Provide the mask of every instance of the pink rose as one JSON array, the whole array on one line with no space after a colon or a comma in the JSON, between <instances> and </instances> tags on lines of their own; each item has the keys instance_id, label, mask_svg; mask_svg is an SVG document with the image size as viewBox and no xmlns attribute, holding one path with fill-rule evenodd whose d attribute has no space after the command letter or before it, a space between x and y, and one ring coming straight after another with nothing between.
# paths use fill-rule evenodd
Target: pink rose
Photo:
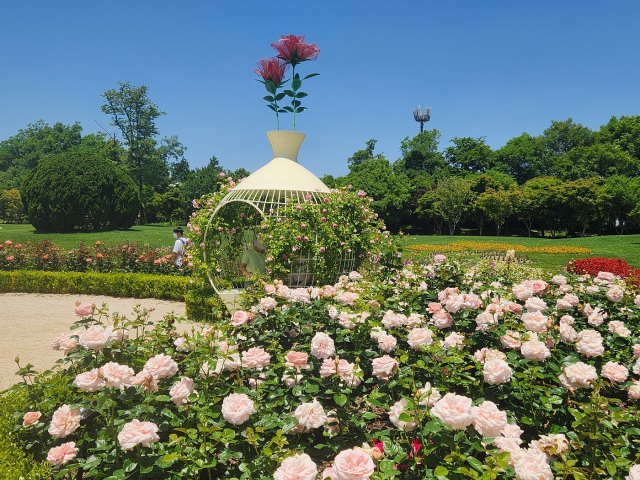
<instances>
[{"instance_id":1,"label":"pink rose","mask_svg":"<svg viewBox=\"0 0 640 480\"><path fill-rule=\"evenodd\" d=\"M432 387L430 383L426 382L423 388L416 390L416 396L419 404L424 406L431 407L443 397L436 388Z\"/></svg>"},{"instance_id":2,"label":"pink rose","mask_svg":"<svg viewBox=\"0 0 640 480\"><path fill-rule=\"evenodd\" d=\"M498 321L497 316L485 311L479 314L476 318L476 322L477 326L475 330L485 332L490 330L492 326L497 325Z\"/></svg>"},{"instance_id":3,"label":"pink rose","mask_svg":"<svg viewBox=\"0 0 640 480\"><path fill-rule=\"evenodd\" d=\"M407 342L412 349L417 350L421 349L421 345L431 345L433 342L433 332L428 328L413 328L407 336Z\"/></svg>"},{"instance_id":4,"label":"pink rose","mask_svg":"<svg viewBox=\"0 0 640 480\"><path fill-rule=\"evenodd\" d=\"M270 364L270 356L264 349L253 347L242 353L242 366L246 368L257 368L262 369Z\"/></svg>"},{"instance_id":5,"label":"pink rose","mask_svg":"<svg viewBox=\"0 0 640 480\"><path fill-rule=\"evenodd\" d=\"M383 325L387 328L399 327L403 326L406 322L407 318L404 314L397 314L390 310L388 310L383 317L382 321Z\"/></svg>"},{"instance_id":6,"label":"pink rose","mask_svg":"<svg viewBox=\"0 0 640 480\"><path fill-rule=\"evenodd\" d=\"M472 423L478 433L484 437L498 437L501 431L507 424L506 412L499 410L495 403L489 401L485 401L477 407L472 407L472 414L474 418Z\"/></svg>"},{"instance_id":7,"label":"pink rose","mask_svg":"<svg viewBox=\"0 0 640 480\"><path fill-rule=\"evenodd\" d=\"M608 316L602 309L597 307L594 309L589 309L588 315L587 317L589 325L596 327L600 326L603 322ZM588 310L585 308L585 313Z\"/></svg>"},{"instance_id":8,"label":"pink rose","mask_svg":"<svg viewBox=\"0 0 640 480\"><path fill-rule=\"evenodd\" d=\"M96 368L86 372L77 375L74 381L75 386L82 390L89 392L94 392L106 386L105 380L101 377L100 370Z\"/></svg>"},{"instance_id":9,"label":"pink rose","mask_svg":"<svg viewBox=\"0 0 640 480\"><path fill-rule=\"evenodd\" d=\"M448 349L458 348L458 350L462 350L464 346L464 336L456 332L450 332L445 338L443 342L443 348Z\"/></svg>"},{"instance_id":10,"label":"pink rose","mask_svg":"<svg viewBox=\"0 0 640 480\"><path fill-rule=\"evenodd\" d=\"M545 301L538 297L531 297L526 300L524 307L529 312L542 312L547 311L548 307Z\"/></svg>"},{"instance_id":11,"label":"pink rose","mask_svg":"<svg viewBox=\"0 0 640 480\"><path fill-rule=\"evenodd\" d=\"M379 335L378 340L378 346L381 351L388 353L396 349L397 341L394 336L382 333L384 334Z\"/></svg>"},{"instance_id":12,"label":"pink rose","mask_svg":"<svg viewBox=\"0 0 640 480\"><path fill-rule=\"evenodd\" d=\"M511 379L512 371L507 362L500 359L494 359L484 361L483 374L485 383L496 385L508 382Z\"/></svg>"},{"instance_id":13,"label":"pink rose","mask_svg":"<svg viewBox=\"0 0 640 480\"><path fill-rule=\"evenodd\" d=\"M294 412L294 415L300 425L306 430L311 430L322 426L327 422L327 417L321 404L316 399L311 402L302 404L298 406Z\"/></svg>"},{"instance_id":14,"label":"pink rose","mask_svg":"<svg viewBox=\"0 0 640 480\"><path fill-rule=\"evenodd\" d=\"M398 429L406 431L410 431L414 429L418 424L417 420L413 418L409 421L403 421L399 419L400 415L403 413L410 415L414 412L407 411L405 410L408 404L407 399L403 398L392 406L389 412L389 419Z\"/></svg>"},{"instance_id":15,"label":"pink rose","mask_svg":"<svg viewBox=\"0 0 640 480\"><path fill-rule=\"evenodd\" d=\"M344 450L337 455L334 460L333 472L337 480L368 480L375 470L375 465L371 456L361 449L352 449L350 450Z\"/></svg>"},{"instance_id":16,"label":"pink rose","mask_svg":"<svg viewBox=\"0 0 640 480\"><path fill-rule=\"evenodd\" d=\"M336 299L344 305L353 305L354 302L359 298L359 294L352 292L343 292L336 297Z\"/></svg>"},{"instance_id":17,"label":"pink rose","mask_svg":"<svg viewBox=\"0 0 640 480\"><path fill-rule=\"evenodd\" d=\"M134 376L131 382L131 385L141 385L144 389L145 393L156 392L158 391L158 386L157 381L152 374L148 373L143 370Z\"/></svg>"},{"instance_id":18,"label":"pink rose","mask_svg":"<svg viewBox=\"0 0 640 480\"><path fill-rule=\"evenodd\" d=\"M575 389L582 388L588 388L598 377L596 370L593 366L581 362L577 362L563 369L563 373L558 377L562 385L566 388L571 388Z\"/></svg>"},{"instance_id":19,"label":"pink rose","mask_svg":"<svg viewBox=\"0 0 640 480\"><path fill-rule=\"evenodd\" d=\"M94 325L87 329L79 333L78 336L78 341L81 346L88 350L98 351L105 347L109 342L111 333L109 329L106 329L98 325Z\"/></svg>"},{"instance_id":20,"label":"pink rose","mask_svg":"<svg viewBox=\"0 0 640 480\"><path fill-rule=\"evenodd\" d=\"M482 349L478 350L473 354L475 359L483 364L487 360L492 360L497 359L504 360L508 357L504 353L498 350L484 347Z\"/></svg>"},{"instance_id":21,"label":"pink rose","mask_svg":"<svg viewBox=\"0 0 640 480\"><path fill-rule=\"evenodd\" d=\"M372 360L372 367L373 369L372 374L377 378L381 380L387 380L397 371L398 367L398 362L393 358L385 354L383 357L376 358Z\"/></svg>"},{"instance_id":22,"label":"pink rose","mask_svg":"<svg viewBox=\"0 0 640 480\"><path fill-rule=\"evenodd\" d=\"M75 459L77 454L79 450L75 447L75 442L67 442L55 447L50 449L47 455L47 460L51 466L59 466L67 463Z\"/></svg>"},{"instance_id":23,"label":"pink rose","mask_svg":"<svg viewBox=\"0 0 640 480\"><path fill-rule=\"evenodd\" d=\"M254 402L245 394L239 394L233 393L224 398L221 411L224 419L228 422L234 425L239 425L246 422L250 418L251 414L255 413Z\"/></svg>"},{"instance_id":24,"label":"pink rose","mask_svg":"<svg viewBox=\"0 0 640 480\"><path fill-rule=\"evenodd\" d=\"M559 286L562 285L566 285L567 283L567 279L565 276L561 275L554 275L551 281L555 284Z\"/></svg>"},{"instance_id":25,"label":"pink rose","mask_svg":"<svg viewBox=\"0 0 640 480\"><path fill-rule=\"evenodd\" d=\"M350 319L351 315L350 315L345 311L344 311L339 314L338 321L338 323L344 328L351 330L355 329L355 323Z\"/></svg>"},{"instance_id":26,"label":"pink rose","mask_svg":"<svg viewBox=\"0 0 640 480\"><path fill-rule=\"evenodd\" d=\"M635 296L634 300L634 304L639 307L640 307L640 294L639 294Z\"/></svg>"},{"instance_id":27,"label":"pink rose","mask_svg":"<svg viewBox=\"0 0 640 480\"><path fill-rule=\"evenodd\" d=\"M148 360L143 368L143 370L153 375L157 379L169 378L175 375L178 371L178 365L169 355L159 354Z\"/></svg>"},{"instance_id":28,"label":"pink rose","mask_svg":"<svg viewBox=\"0 0 640 480\"><path fill-rule=\"evenodd\" d=\"M526 359L536 361L543 361L551 355L550 351L544 343L535 338L522 343L521 348L521 352Z\"/></svg>"},{"instance_id":29,"label":"pink rose","mask_svg":"<svg viewBox=\"0 0 640 480\"><path fill-rule=\"evenodd\" d=\"M324 359L319 371L321 378L326 378L337 373L337 369L336 360L331 358Z\"/></svg>"},{"instance_id":30,"label":"pink rose","mask_svg":"<svg viewBox=\"0 0 640 480\"><path fill-rule=\"evenodd\" d=\"M169 392L171 400L174 404L179 405L186 404L190 395L195 392L195 382L190 378L186 377L182 377L180 381L175 383Z\"/></svg>"},{"instance_id":31,"label":"pink rose","mask_svg":"<svg viewBox=\"0 0 640 480\"><path fill-rule=\"evenodd\" d=\"M545 291L548 286L548 285L545 281L539 280L532 280L534 281L529 281L523 282L527 285L531 287L536 295L541 294Z\"/></svg>"},{"instance_id":32,"label":"pink rose","mask_svg":"<svg viewBox=\"0 0 640 480\"><path fill-rule=\"evenodd\" d=\"M137 445L141 445L143 447L151 447L151 444L159 441L158 428L156 424L152 422L141 422L135 419L130 422L125 424L117 437L120 445L123 450L133 450Z\"/></svg>"},{"instance_id":33,"label":"pink rose","mask_svg":"<svg viewBox=\"0 0 640 480\"><path fill-rule=\"evenodd\" d=\"M621 336L622 337L627 337L631 335L631 330L626 327L624 322L618 320L614 320L608 323L608 330Z\"/></svg>"},{"instance_id":34,"label":"pink rose","mask_svg":"<svg viewBox=\"0 0 640 480\"><path fill-rule=\"evenodd\" d=\"M548 455L552 455L566 452L570 448L568 440L564 434L551 434L547 435L539 435L539 439L530 442L530 447L538 450Z\"/></svg>"},{"instance_id":35,"label":"pink rose","mask_svg":"<svg viewBox=\"0 0 640 480\"><path fill-rule=\"evenodd\" d=\"M620 286L614 285L607 290L607 291L606 295L609 300L613 302L620 302L624 297L624 291Z\"/></svg>"},{"instance_id":36,"label":"pink rose","mask_svg":"<svg viewBox=\"0 0 640 480\"><path fill-rule=\"evenodd\" d=\"M265 294L268 295L272 295L276 293L276 287L272 284L267 284L264 286Z\"/></svg>"},{"instance_id":37,"label":"pink rose","mask_svg":"<svg viewBox=\"0 0 640 480\"><path fill-rule=\"evenodd\" d=\"M317 466L306 453L301 454L295 454L292 456L286 458L274 473L274 480L315 480L318 472L317 470Z\"/></svg>"},{"instance_id":38,"label":"pink rose","mask_svg":"<svg viewBox=\"0 0 640 480\"><path fill-rule=\"evenodd\" d=\"M637 400L640 399L640 380L634 380L632 385L629 387L628 391L628 395L629 399L633 400Z\"/></svg>"},{"instance_id":39,"label":"pink rose","mask_svg":"<svg viewBox=\"0 0 640 480\"><path fill-rule=\"evenodd\" d=\"M72 334L68 332L64 332L59 335L52 340L51 345L52 349L58 351L56 350L60 350L61 343L71 338Z\"/></svg>"},{"instance_id":40,"label":"pink rose","mask_svg":"<svg viewBox=\"0 0 640 480\"><path fill-rule=\"evenodd\" d=\"M64 404L54 412L48 432L55 438L64 438L73 433L80 426L81 416L79 409L70 409L69 405Z\"/></svg>"},{"instance_id":41,"label":"pink rose","mask_svg":"<svg viewBox=\"0 0 640 480\"><path fill-rule=\"evenodd\" d=\"M629 471L629 475L625 477L625 480L640 480L640 464L636 464L636 465L631 466Z\"/></svg>"},{"instance_id":42,"label":"pink rose","mask_svg":"<svg viewBox=\"0 0 640 480\"><path fill-rule=\"evenodd\" d=\"M507 330L504 335L500 337L500 341L503 346L507 348L519 349L522 343L519 332L511 331L512 330Z\"/></svg>"},{"instance_id":43,"label":"pink rose","mask_svg":"<svg viewBox=\"0 0 640 480\"><path fill-rule=\"evenodd\" d=\"M517 315L521 314L523 310L523 306L520 304L513 302L511 302L506 305L506 309L510 312Z\"/></svg>"},{"instance_id":44,"label":"pink rose","mask_svg":"<svg viewBox=\"0 0 640 480\"><path fill-rule=\"evenodd\" d=\"M640 344L637 344L637 343L633 345L633 354L635 359L636 359L640 358Z\"/></svg>"},{"instance_id":45,"label":"pink rose","mask_svg":"<svg viewBox=\"0 0 640 480\"><path fill-rule=\"evenodd\" d=\"M24 414L23 419L23 425L24 427L28 427L34 425L38 423L41 416L41 412L37 411L31 411Z\"/></svg>"},{"instance_id":46,"label":"pink rose","mask_svg":"<svg viewBox=\"0 0 640 480\"><path fill-rule=\"evenodd\" d=\"M453 325L453 317L447 312L443 310L435 313L432 317L432 322L437 328L442 329L447 328Z\"/></svg>"},{"instance_id":47,"label":"pink rose","mask_svg":"<svg viewBox=\"0 0 640 480\"><path fill-rule=\"evenodd\" d=\"M433 259L433 262L438 265L441 265L445 263L447 258L445 255L440 254L436 254Z\"/></svg>"},{"instance_id":48,"label":"pink rose","mask_svg":"<svg viewBox=\"0 0 640 480\"><path fill-rule=\"evenodd\" d=\"M597 276L596 278L605 282L612 282L615 280L615 276L613 273L609 272L598 272Z\"/></svg>"},{"instance_id":49,"label":"pink rose","mask_svg":"<svg viewBox=\"0 0 640 480\"><path fill-rule=\"evenodd\" d=\"M323 359L328 358L334 355L335 351L335 345L333 340L326 334L321 332L317 332L311 341L311 352L316 358Z\"/></svg>"},{"instance_id":50,"label":"pink rose","mask_svg":"<svg viewBox=\"0 0 640 480\"><path fill-rule=\"evenodd\" d=\"M561 322L559 328L559 332L561 337L564 342L568 343L572 343L576 341L577 337L577 331L571 325L567 323Z\"/></svg>"},{"instance_id":51,"label":"pink rose","mask_svg":"<svg viewBox=\"0 0 640 480\"><path fill-rule=\"evenodd\" d=\"M233 326L238 326L242 325L246 323L252 319L251 316L253 315L248 312L240 310L234 312L231 322Z\"/></svg>"},{"instance_id":52,"label":"pink rose","mask_svg":"<svg viewBox=\"0 0 640 480\"><path fill-rule=\"evenodd\" d=\"M327 478L331 480L337 480L337 477L336 477L332 466L331 466L324 469L321 475L321 479L323 480Z\"/></svg>"},{"instance_id":53,"label":"pink rose","mask_svg":"<svg viewBox=\"0 0 640 480\"><path fill-rule=\"evenodd\" d=\"M583 330L578 333L577 338L576 350L588 357L592 357L601 356L604 351L603 340L601 334L594 330Z\"/></svg>"},{"instance_id":54,"label":"pink rose","mask_svg":"<svg viewBox=\"0 0 640 480\"><path fill-rule=\"evenodd\" d=\"M472 408L472 400L464 396L451 393L447 393L444 397L435 404L431 410L431 415L439 419L445 424L456 430L462 430L472 423L474 418Z\"/></svg>"},{"instance_id":55,"label":"pink rose","mask_svg":"<svg viewBox=\"0 0 640 480\"><path fill-rule=\"evenodd\" d=\"M78 303L80 302L76 303L76 308L74 308L74 314L78 316L85 317L92 315L95 308L95 305L89 304L80 304Z\"/></svg>"},{"instance_id":56,"label":"pink rose","mask_svg":"<svg viewBox=\"0 0 640 480\"><path fill-rule=\"evenodd\" d=\"M432 314L436 313L442 310L443 306L439 303L434 302L430 302L428 305L428 312Z\"/></svg>"},{"instance_id":57,"label":"pink rose","mask_svg":"<svg viewBox=\"0 0 640 480\"><path fill-rule=\"evenodd\" d=\"M621 383L625 382L629 374L628 369L622 365L616 362L608 361L602 368L602 376L615 383Z\"/></svg>"},{"instance_id":58,"label":"pink rose","mask_svg":"<svg viewBox=\"0 0 640 480\"><path fill-rule=\"evenodd\" d=\"M534 294L533 289L529 286L522 284L517 284L512 286L512 291L516 299L523 301L529 298Z\"/></svg>"},{"instance_id":59,"label":"pink rose","mask_svg":"<svg viewBox=\"0 0 640 480\"><path fill-rule=\"evenodd\" d=\"M303 352L289 351L285 357L286 362L285 365L290 368L303 369L309 369L310 367L308 364L308 354Z\"/></svg>"},{"instance_id":60,"label":"pink rose","mask_svg":"<svg viewBox=\"0 0 640 480\"><path fill-rule=\"evenodd\" d=\"M134 375L135 375L133 369L125 365L121 365L115 362L109 362L99 369L100 370L102 377L105 381L106 387L111 387L123 389L124 388L131 385Z\"/></svg>"},{"instance_id":61,"label":"pink rose","mask_svg":"<svg viewBox=\"0 0 640 480\"><path fill-rule=\"evenodd\" d=\"M270 297L263 297L260 301L260 307L259 307L262 312L267 312L276 308L277 304L276 300Z\"/></svg>"},{"instance_id":62,"label":"pink rose","mask_svg":"<svg viewBox=\"0 0 640 480\"><path fill-rule=\"evenodd\" d=\"M535 449L530 449L526 450L522 449L512 455L512 460L514 465L514 469L516 473L516 479L529 480L527 479L546 480L554 480L553 472L547 462L547 458L546 454Z\"/></svg>"},{"instance_id":63,"label":"pink rose","mask_svg":"<svg viewBox=\"0 0 640 480\"><path fill-rule=\"evenodd\" d=\"M445 307L449 313L456 313L463 308L464 299L464 295L455 294L450 296L449 296L445 302Z\"/></svg>"}]
</instances>

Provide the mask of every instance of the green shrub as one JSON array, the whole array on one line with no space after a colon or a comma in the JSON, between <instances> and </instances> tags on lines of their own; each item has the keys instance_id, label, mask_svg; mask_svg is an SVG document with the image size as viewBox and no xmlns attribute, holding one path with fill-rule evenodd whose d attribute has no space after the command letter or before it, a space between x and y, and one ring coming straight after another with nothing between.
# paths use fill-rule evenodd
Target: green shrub
<instances>
[{"instance_id":1,"label":"green shrub","mask_svg":"<svg viewBox=\"0 0 640 480\"><path fill-rule=\"evenodd\" d=\"M21 193L30 221L37 230L49 232L69 232L77 229L88 230L96 230L129 228L135 222L138 205L138 199L135 186L130 177L110 160L98 153L76 150L75 149L47 158L29 173L25 179Z\"/></svg>"},{"instance_id":2,"label":"green shrub","mask_svg":"<svg viewBox=\"0 0 640 480\"><path fill-rule=\"evenodd\" d=\"M186 312L187 317L195 321L210 322L214 323L221 320L230 314L220 298L211 288L190 286L184 296Z\"/></svg>"},{"instance_id":3,"label":"green shrub","mask_svg":"<svg viewBox=\"0 0 640 480\"><path fill-rule=\"evenodd\" d=\"M149 298L163 299L177 301L184 301L188 279L182 277L140 274L102 273L89 272L85 273L69 272L15 271L9 272L0 272L0 292L53 293L76 293L102 295L118 297Z\"/></svg>"},{"instance_id":4,"label":"green shrub","mask_svg":"<svg viewBox=\"0 0 640 480\"><path fill-rule=\"evenodd\" d=\"M15 391L13 392L8 392L0 396L0 467L1 477L5 479L40 480L45 480L52 477L52 472L47 464L34 462L30 455L26 454L23 449L15 443L15 439L12 434L15 423L13 413L24 409L26 391L19 392Z\"/></svg>"}]
</instances>

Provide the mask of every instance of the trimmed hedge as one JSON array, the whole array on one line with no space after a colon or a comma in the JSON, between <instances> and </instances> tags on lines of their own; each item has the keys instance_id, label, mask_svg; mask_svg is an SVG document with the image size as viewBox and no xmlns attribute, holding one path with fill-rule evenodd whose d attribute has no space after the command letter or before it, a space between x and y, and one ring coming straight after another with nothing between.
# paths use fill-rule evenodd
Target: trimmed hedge
<instances>
[{"instance_id":1,"label":"trimmed hedge","mask_svg":"<svg viewBox=\"0 0 640 480\"><path fill-rule=\"evenodd\" d=\"M51 293L92 294L118 297L151 298L179 301L184 301L189 279L182 277L141 274L107 273L88 272L84 273L72 272L21 271L0 272L0 292Z\"/></svg>"},{"instance_id":2,"label":"trimmed hedge","mask_svg":"<svg viewBox=\"0 0 640 480\"><path fill-rule=\"evenodd\" d=\"M131 298L151 298L185 302L186 315L194 321L215 322L229 314L224 304L214 291L208 288L194 288L189 278L163 275L84 272L52 272L19 270L17 271L0 271L0 292L48 293L59 294L89 294Z\"/></svg>"}]
</instances>

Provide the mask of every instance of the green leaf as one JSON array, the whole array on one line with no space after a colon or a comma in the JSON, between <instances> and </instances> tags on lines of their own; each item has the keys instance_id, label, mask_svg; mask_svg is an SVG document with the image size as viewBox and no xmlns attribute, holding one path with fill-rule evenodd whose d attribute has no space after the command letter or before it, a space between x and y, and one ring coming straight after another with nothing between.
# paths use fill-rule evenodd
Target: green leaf
<instances>
[{"instance_id":1,"label":"green leaf","mask_svg":"<svg viewBox=\"0 0 640 480\"><path fill-rule=\"evenodd\" d=\"M295 95L293 91L288 89L283 92L283 93L287 95L287 96L294 97Z\"/></svg>"},{"instance_id":2,"label":"green leaf","mask_svg":"<svg viewBox=\"0 0 640 480\"><path fill-rule=\"evenodd\" d=\"M347 402L347 398L345 395L341 394L334 394L333 398L337 405L341 406L341 407L345 405Z\"/></svg>"},{"instance_id":3,"label":"green leaf","mask_svg":"<svg viewBox=\"0 0 640 480\"><path fill-rule=\"evenodd\" d=\"M276 85L273 81L269 80L265 82L265 87L268 92L272 94L275 94L276 92Z\"/></svg>"},{"instance_id":4,"label":"green leaf","mask_svg":"<svg viewBox=\"0 0 640 480\"><path fill-rule=\"evenodd\" d=\"M274 102L274 97L272 96L267 96L263 97L263 100L265 100L269 102Z\"/></svg>"},{"instance_id":5,"label":"green leaf","mask_svg":"<svg viewBox=\"0 0 640 480\"><path fill-rule=\"evenodd\" d=\"M297 92L296 97L297 98L304 98L304 97L308 96L308 94L304 92Z\"/></svg>"},{"instance_id":6,"label":"green leaf","mask_svg":"<svg viewBox=\"0 0 640 480\"><path fill-rule=\"evenodd\" d=\"M301 85L301 80L298 78L297 78L293 80L292 84L292 88L294 91L299 89Z\"/></svg>"},{"instance_id":7,"label":"green leaf","mask_svg":"<svg viewBox=\"0 0 640 480\"><path fill-rule=\"evenodd\" d=\"M446 467L442 466L437 466L434 472L435 477L436 476L445 476L448 474L448 470Z\"/></svg>"},{"instance_id":8,"label":"green leaf","mask_svg":"<svg viewBox=\"0 0 640 480\"><path fill-rule=\"evenodd\" d=\"M308 109L305 107L299 107L296 109L296 113L300 113Z\"/></svg>"},{"instance_id":9,"label":"green leaf","mask_svg":"<svg viewBox=\"0 0 640 480\"><path fill-rule=\"evenodd\" d=\"M292 113L294 112L292 111L294 111L292 107L286 106L284 108L287 112Z\"/></svg>"},{"instance_id":10,"label":"green leaf","mask_svg":"<svg viewBox=\"0 0 640 480\"><path fill-rule=\"evenodd\" d=\"M483 471L483 465L480 461L473 457L469 456L466 460L473 468L481 472Z\"/></svg>"},{"instance_id":11,"label":"green leaf","mask_svg":"<svg viewBox=\"0 0 640 480\"><path fill-rule=\"evenodd\" d=\"M380 469L383 473L388 474L390 474L394 472L395 466L395 462L390 460L382 460L380 463Z\"/></svg>"},{"instance_id":12,"label":"green leaf","mask_svg":"<svg viewBox=\"0 0 640 480\"><path fill-rule=\"evenodd\" d=\"M275 101L279 101L283 99L285 97L285 93L283 92L282 92L277 95L276 94Z\"/></svg>"},{"instance_id":13,"label":"green leaf","mask_svg":"<svg viewBox=\"0 0 640 480\"><path fill-rule=\"evenodd\" d=\"M296 108L300 106L301 104L301 102L297 100L293 100L291 103L294 108Z\"/></svg>"},{"instance_id":14,"label":"green leaf","mask_svg":"<svg viewBox=\"0 0 640 480\"><path fill-rule=\"evenodd\" d=\"M304 77L304 80L317 76L321 75L318 73L312 73Z\"/></svg>"},{"instance_id":15,"label":"green leaf","mask_svg":"<svg viewBox=\"0 0 640 480\"><path fill-rule=\"evenodd\" d=\"M402 412L398 417L400 421L405 422L412 422L413 420L413 418L411 416L404 412Z\"/></svg>"},{"instance_id":16,"label":"green leaf","mask_svg":"<svg viewBox=\"0 0 640 480\"><path fill-rule=\"evenodd\" d=\"M266 106L274 111L282 112L282 110L277 110L275 106L271 104L269 104Z\"/></svg>"}]
</instances>

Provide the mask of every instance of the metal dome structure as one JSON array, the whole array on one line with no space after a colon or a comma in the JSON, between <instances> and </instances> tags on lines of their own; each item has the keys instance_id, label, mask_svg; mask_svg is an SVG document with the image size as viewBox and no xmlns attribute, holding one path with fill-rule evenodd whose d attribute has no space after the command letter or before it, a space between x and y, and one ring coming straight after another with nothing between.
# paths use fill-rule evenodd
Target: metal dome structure
<instances>
[{"instance_id":1,"label":"metal dome structure","mask_svg":"<svg viewBox=\"0 0 640 480\"><path fill-rule=\"evenodd\" d=\"M306 134L290 131L269 131L267 135L273 154L273 159L234 187L220 202L212 212L206 227L203 240L207 244L212 244L216 248L207 248L204 256L205 264L210 262L218 267L208 269L209 280L215 291L222 296L227 291L244 287L244 279L240 274L240 266L243 249L252 248L252 242L258 237L261 221L267 216L282 217L297 204L305 202L320 205L330 191L328 187L310 171L298 163L297 156ZM319 259L305 257L301 255L291 262L291 267L287 275L281 279L285 285L301 287L315 285L314 266ZM355 254L341 258L339 271L335 272L336 281L341 272L353 270L357 264ZM228 220L224 224L230 226L230 230L212 228L215 219L221 218ZM313 241L313 232L309 231L309 239ZM242 226L237 221L238 217L242 219Z\"/></svg>"}]
</instances>

